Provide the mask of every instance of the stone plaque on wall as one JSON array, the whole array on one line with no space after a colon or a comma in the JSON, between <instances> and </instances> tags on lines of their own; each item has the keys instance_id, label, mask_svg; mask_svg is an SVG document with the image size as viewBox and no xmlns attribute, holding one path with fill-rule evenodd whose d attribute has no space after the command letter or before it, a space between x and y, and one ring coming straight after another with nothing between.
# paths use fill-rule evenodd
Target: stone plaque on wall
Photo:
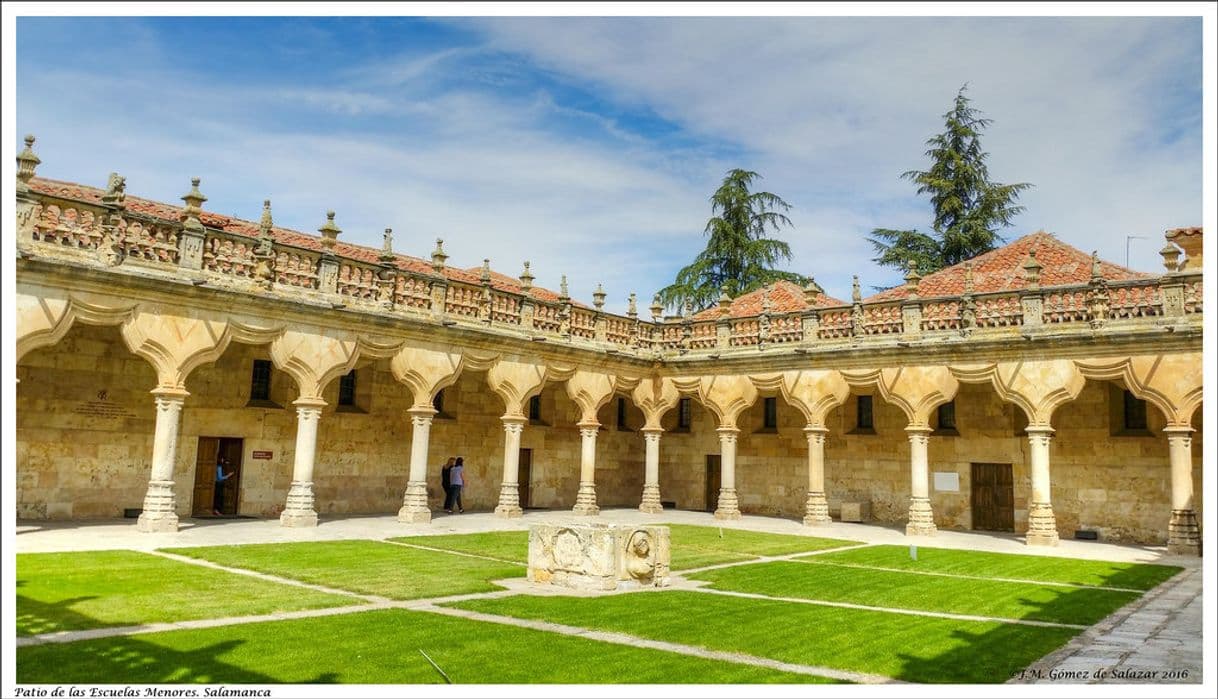
<instances>
[{"instance_id":1,"label":"stone plaque on wall","mask_svg":"<svg viewBox=\"0 0 1218 699\"><path fill-rule=\"evenodd\" d=\"M960 492L960 485L959 474L956 472L934 472L934 487L936 491L943 492Z\"/></svg>"}]
</instances>

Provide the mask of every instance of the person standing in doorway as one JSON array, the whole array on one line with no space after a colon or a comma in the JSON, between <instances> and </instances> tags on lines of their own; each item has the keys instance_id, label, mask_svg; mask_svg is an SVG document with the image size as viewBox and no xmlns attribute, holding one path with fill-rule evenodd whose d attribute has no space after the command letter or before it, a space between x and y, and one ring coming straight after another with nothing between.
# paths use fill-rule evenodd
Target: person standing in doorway
<instances>
[{"instance_id":1,"label":"person standing in doorway","mask_svg":"<svg viewBox=\"0 0 1218 699\"><path fill-rule=\"evenodd\" d=\"M443 508L448 513L452 512L453 497L451 481L451 473L456 459L451 456L441 470L441 483L445 498Z\"/></svg>"},{"instance_id":2,"label":"person standing in doorway","mask_svg":"<svg viewBox=\"0 0 1218 699\"><path fill-rule=\"evenodd\" d=\"M463 457L457 457L454 465L450 473L450 480L453 496L453 501L459 512L463 513L462 492L465 482L463 461ZM447 511L451 513L451 508Z\"/></svg>"},{"instance_id":3,"label":"person standing in doorway","mask_svg":"<svg viewBox=\"0 0 1218 699\"><path fill-rule=\"evenodd\" d=\"M221 511L224 506L224 491L226 487L226 482L236 473L233 471L225 472L225 467L229 465L227 458L222 456L218 461L216 468L213 505L213 514L219 517L222 513Z\"/></svg>"}]
</instances>

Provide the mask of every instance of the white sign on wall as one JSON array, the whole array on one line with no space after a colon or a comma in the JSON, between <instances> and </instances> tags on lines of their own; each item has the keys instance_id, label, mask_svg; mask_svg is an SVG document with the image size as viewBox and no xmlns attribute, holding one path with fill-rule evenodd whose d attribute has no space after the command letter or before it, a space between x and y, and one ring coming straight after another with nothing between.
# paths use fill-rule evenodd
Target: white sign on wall
<instances>
[{"instance_id":1,"label":"white sign on wall","mask_svg":"<svg viewBox=\"0 0 1218 699\"><path fill-rule=\"evenodd\" d=\"M959 475L957 472L933 472L934 490L942 492L959 492L960 488Z\"/></svg>"}]
</instances>

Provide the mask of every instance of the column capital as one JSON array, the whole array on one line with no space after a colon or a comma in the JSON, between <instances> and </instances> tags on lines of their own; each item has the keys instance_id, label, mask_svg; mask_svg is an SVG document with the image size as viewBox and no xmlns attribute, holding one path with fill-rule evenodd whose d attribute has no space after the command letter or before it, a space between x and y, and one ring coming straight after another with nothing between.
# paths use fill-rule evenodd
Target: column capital
<instances>
[{"instance_id":1,"label":"column capital","mask_svg":"<svg viewBox=\"0 0 1218 699\"><path fill-rule=\"evenodd\" d=\"M1050 437L1055 433L1055 429L1046 424L1031 424L1026 427L1025 431L1029 437L1038 436Z\"/></svg>"},{"instance_id":2,"label":"column capital","mask_svg":"<svg viewBox=\"0 0 1218 699\"><path fill-rule=\"evenodd\" d=\"M599 430L599 426L586 426L581 424L579 427L581 438L586 439L594 439L597 437Z\"/></svg>"},{"instance_id":3,"label":"column capital","mask_svg":"<svg viewBox=\"0 0 1218 699\"><path fill-rule=\"evenodd\" d=\"M828 428L822 425L808 425L802 430L810 437L817 435L825 435L829 432Z\"/></svg>"},{"instance_id":4,"label":"column capital","mask_svg":"<svg viewBox=\"0 0 1218 699\"><path fill-rule=\"evenodd\" d=\"M158 400L172 401L180 403L184 401L190 394L184 387L159 386L149 392Z\"/></svg>"},{"instance_id":5,"label":"column capital","mask_svg":"<svg viewBox=\"0 0 1218 699\"><path fill-rule=\"evenodd\" d=\"M911 438L919 435L924 436L929 435L933 430L928 424L911 424L904 429Z\"/></svg>"},{"instance_id":6,"label":"column capital","mask_svg":"<svg viewBox=\"0 0 1218 699\"><path fill-rule=\"evenodd\" d=\"M528 418L522 415L517 415L505 414L500 418L505 427L509 425L520 425L522 426L528 422Z\"/></svg>"},{"instance_id":7,"label":"column capital","mask_svg":"<svg viewBox=\"0 0 1218 699\"><path fill-rule=\"evenodd\" d=\"M438 413L430 404L426 406L413 406L405 412L413 418L431 418Z\"/></svg>"},{"instance_id":8,"label":"column capital","mask_svg":"<svg viewBox=\"0 0 1218 699\"><path fill-rule=\"evenodd\" d=\"M301 396L297 400L293 401L293 405L297 406L298 409L307 408L315 408L319 410L327 405L326 401L318 397Z\"/></svg>"},{"instance_id":9,"label":"column capital","mask_svg":"<svg viewBox=\"0 0 1218 699\"><path fill-rule=\"evenodd\" d=\"M646 436L654 435L658 436L666 431L661 427L649 427L646 426L639 429L642 433Z\"/></svg>"},{"instance_id":10,"label":"column capital","mask_svg":"<svg viewBox=\"0 0 1218 699\"><path fill-rule=\"evenodd\" d=\"M589 429L591 428L598 429L602 424L595 420L586 421L582 420L576 423L577 427L584 429Z\"/></svg>"},{"instance_id":11,"label":"column capital","mask_svg":"<svg viewBox=\"0 0 1218 699\"><path fill-rule=\"evenodd\" d=\"M721 437L730 436L734 437L739 434L740 430L738 427L733 426L727 427L726 426L717 428L716 431Z\"/></svg>"},{"instance_id":12,"label":"column capital","mask_svg":"<svg viewBox=\"0 0 1218 699\"><path fill-rule=\"evenodd\" d=\"M1189 437L1196 431L1191 425L1168 425L1161 430L1170 438Z\"/></svg>"}]
</instances>

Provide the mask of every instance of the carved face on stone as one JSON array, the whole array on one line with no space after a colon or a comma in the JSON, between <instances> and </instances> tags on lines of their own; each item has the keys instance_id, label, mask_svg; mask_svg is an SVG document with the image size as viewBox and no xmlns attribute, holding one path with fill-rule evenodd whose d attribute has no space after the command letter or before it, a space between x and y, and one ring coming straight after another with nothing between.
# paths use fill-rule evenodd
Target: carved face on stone
<instances>
[{"instance_id":1,"label":"carved face on stone","mask_svg":"<svg viewBox=\"0 0 1218 699\"><path fill-rule=\"evenodd\" d=\"M632 536L630 546L630 550L637 556L641 558L646 558L650 552L650 544L648 534L644 531L637 531Z\"/></svg>"}]
</instances>

